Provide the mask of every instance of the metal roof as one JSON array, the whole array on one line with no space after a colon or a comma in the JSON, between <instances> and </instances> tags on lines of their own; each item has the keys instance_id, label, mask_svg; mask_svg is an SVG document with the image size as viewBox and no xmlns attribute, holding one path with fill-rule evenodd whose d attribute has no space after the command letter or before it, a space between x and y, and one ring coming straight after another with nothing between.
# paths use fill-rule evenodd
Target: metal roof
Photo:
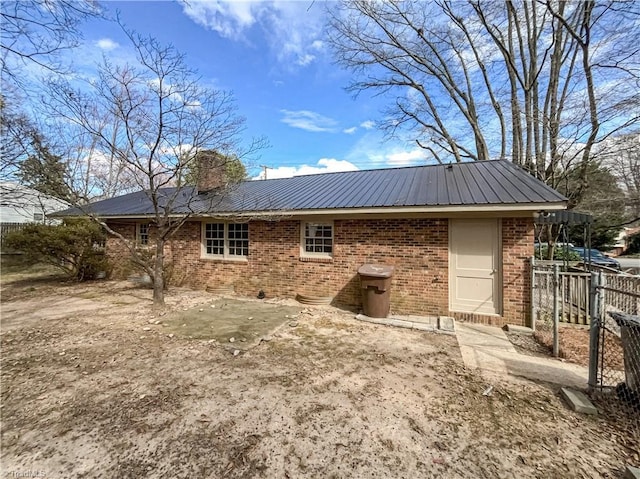
<instances>
[{"instance_id":1,"label":"metal roof","mask_svg":"<svg viewBox=\"0 0 640 479\"><path fill-rule=\"evenodd\" d=\"M593 223L593 218L590 214L573 211L555 211L553 212L548 212L543 215L539 215L535 220L535 224L549 224L556 225L560 224L573 225L584 225Z\"/></svg>"},{"instance_id":2,"label":"metal roof","mask_svg":"<svg viewBox=\"0 0 640 479\"><path fill-rule=\"evenodd\" d=\"M508 160L474 162L319 174L280 179L247 181L235 186L223 195L215 192L199 194L194 187L168 188L162 190L164 201L176 196L171 209L176 214L234 214L308 211L376 209L397 208L461 207L504 206L550 205L563 206L568 199ZM147 192L141 191L89 204L90 210L101 217L143 216L153 214L153 209ZM72 209L57 214L61 216L80 214L80 210Z\"/></svg>"}]
</instances>

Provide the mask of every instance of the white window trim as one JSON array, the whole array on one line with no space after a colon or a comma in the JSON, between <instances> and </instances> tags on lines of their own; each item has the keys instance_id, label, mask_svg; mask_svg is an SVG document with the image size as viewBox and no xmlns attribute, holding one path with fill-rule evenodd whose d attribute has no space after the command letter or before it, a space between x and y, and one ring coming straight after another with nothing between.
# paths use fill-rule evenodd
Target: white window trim
<instances>
[{"instance_id":1,"label":"white window trim","mask_svg":"<svg viewBox=\"0 0 640 479\"><path fill-rule=\"evenodd\" d=\"M136 236L135 235L136 240L136 244L143 246L147 246L149 245L150 235L150 224L146 222L144 223L136 223L136 232L135 230ZM147 239L146 243L143 243L141 239L141 226L146 224L147 228L147 234L146 232Z\"/></svg>"},{"instance_id":2,"label":"white window trim","mask_svg":"<svg viewBox=\"0 0 640 479\"><path fill-rule=\"evenodd\" d=\"M228 229L230 224L240 224L238 223L219 221L203 221L201 224L201 258L206 259L223 260L244 262L248 262L248 256L240 255L233 255L229 254L229 244ZM224 224L223 254L208 254L206 251L206 224Z\"/></svg>"},{"instance_id":3,"label":"white window trim","mask_svg":"<svg viewBox=\"0 0 640 479\"><path fill-rule=\"evenodd\" d=\"M333 258L335 250L335 226L333 220L329 221L306 221L304 220L300 222L300 258ZM331 226L331 230L332 252L330 253L307 252L305 247L306 245L306 241L305 234L306 226L308 223L326 226Z\"/></svg>"}]
</instances>

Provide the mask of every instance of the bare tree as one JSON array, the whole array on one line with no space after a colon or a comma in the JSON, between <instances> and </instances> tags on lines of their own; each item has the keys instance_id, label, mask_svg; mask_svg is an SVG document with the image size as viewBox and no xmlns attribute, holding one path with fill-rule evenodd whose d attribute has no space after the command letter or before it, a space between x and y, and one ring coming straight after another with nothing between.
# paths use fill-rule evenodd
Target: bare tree
<instances>
[{"instance_id":1,"label":"bare tree","mask_svg":"<svg viewBox=\"0 0 640 479\"><path fill-rule=\"evenodd\" d=\"M608 144L603 155L603 163L606 163L612 173L617 179L625 195L625 199L628 219L629 222L636 222L640 220L640 132L635 132L616 138Z\"/></svg>"},{"instance_id":2,"label":"bare tree","mask_svg":"<svg viewBox=\"0 0 640 479\"><path fill-rule=\"evenodd\" d=\"M26 209L38 205L40 211L52 212L52 208L63 208L68 197L68 191L64 183L63 176L65 165L61 159L52 153L47 142L39 129L27 115L16 109L0 96L0 193L2 203L25 216ZM54 198L62 201L56 202Z\"/></svg>"},{"instance_id":3,"label":"bare tree","mask_svg":"<svg viewBox=\"0 0 640 479\"><path fill-rule=\"evenodd\" d=\"M231 93L202 86L200 78L186 64L183 56L171 46L162 46L156 40L127 32L137 55L137 63L120 65L104 60L96 80L79 87L60 80L51 83L48 110L69 126L69 143L84 146L86 155L77 155L77 165L68 169L68 182L77 195L75 202L83 212L102 224L110 234L118 238L130 251L132 261L149 275L153 282L154 305L164 304L165 273L164 250L166 243L193 214L192 202L197 201L200 207L210 208L223 199L224 190L208 195L193 195L193 188L184 186L183 178L202 150L213 150L226 157L242 158L264 146L264 140L257 139L244 149L239 145L239 137L244 128L244 119L238 115ZM88 161L98 161L102 157L119 164L117 174L124 175L146 193L150 206L149 216L154 227L153 244L151 253L113 229L106 223L91 213L91 206L82 203L88 187L94 188L92 194L98 194L99 185L85 177ZM84 142L85 138L90 140L89 146Z\"/></svg>"},{"instance_id":4,"label":"bare tree","mask_svg":"<svg viewBox=\"0 0 640 479\"><path fill-rule=\"evenodd\" d=\"M20 162L34 152L34 143L39 142L40 135L37 129L27 115L20 111L17 111L7 100L5 96L0 96L0 178L4 181L16 180Z\"/></svg>"},{"instance_id":5,"label":"bare tree","mask_svg":"<svg viewBox=\"0 0 640 479\"><path fill-rule=\"evenodd\" d=\"M66 71L59 58L59 54L78 45L81 34L78 26L88 18L100 16L101 11L97 2L93 0L6 0L0 3L0 13L2 32L0 40L0 63L3 75L3 82L9 80L20 83L19 71L23 65L35 65L50 72L59 73Z\"/></svg>"},{"instance_id":6,"label":"bare tree","mask_svg":"<svg viewBox=\"0 0 640 479\"><path fill-rule=\"evenodd\" d=\"M586 168L592 158L594 145L610 136L628 129L639 122L640 41L637 26L640 10L635 2L573 2L542 0L525 0L494 2L437 0L433 2L344 0L336 9L330 9L330 41L339 64L352 70L357 75L349 88L355 93L372 90L393 96L393 104L386 113L388 131L393 133L404 127L413 133L416 142L438 162L480 160L509 157L552 186L557 186L565 174L578 168L582 178L570 195L571 203L575 205L586 185Z\"/></svg>"},{"instance_id":7,"label":"bare tree","mask_svg":"<svg viewBox=\"0 0 640 479\"><path fill-rule=\"evenodd\" d=\"M20 184L36 190L43 194L67 201L71 198L71 192L80 201L87 202L98 199L108 198L134 190L138 185L127 171L126 166L113 152L104 152L99 149L97 138L78 126L59 119L49 119L45 122L36 123L36 119L31 118L23 111L12 106L18 97L11 97L11 104L6 97L0 97L0 194L8 193L11 198L17 199L14 186ZM117 120L103 116L101 129L105 129L109 123L117 122L109 131L118 131Z\"/></svg>"},{"instance_id":8,"label":"bare tree","mask_svg":"<svg viewBox=\"0 0 640 479\"><path fill-rule=\"evenodd\" d=\"M34 98L39 95L37 88L39 74L45 75L49 74L58 75L70 72L68 63L60 55L78 46L82 38L80 26L86 19L102 17L102 10L95 0L7 0L0 3L0 18L2 33L0 37L0 59L2 91L0 98L0 112L1 120L0 131L1 143L0 176L2 184L22 182L24 176L21 172L25 161L30 162L27 169L32 170L40 162L43 174L45 164L51 160L49 138L44 134L38 119L19 107L28 97ZM6 196L17 198L14 187L10 186ZM46 183L53 178L53 174L45 175L40 178ZM60 197L59 190L54 196ZM1 185L0 193L5 193Z\"/></svg>"}]
</instances>

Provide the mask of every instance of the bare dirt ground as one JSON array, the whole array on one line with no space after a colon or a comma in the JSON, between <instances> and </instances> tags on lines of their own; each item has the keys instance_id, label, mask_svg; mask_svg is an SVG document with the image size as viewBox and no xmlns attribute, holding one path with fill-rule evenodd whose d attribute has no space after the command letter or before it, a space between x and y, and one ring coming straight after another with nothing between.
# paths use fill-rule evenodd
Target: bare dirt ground
<instances>
[{"instance_id":1,"label":"bare dirt ground","mask_svg":"<svg viewBox=\"0 0 640 479\"><path fill-rule=\"evenodd\" d=\"M625 463L639 462L627 436L604 418L578 415L565 408L553 386L528 382L495 381L492 396L483 396L487 383L475 372L464 368L455 337L360 323L350 313L326 307L305 309L289 301L273 302L288 318L263 340L235 355L225 339L206 336L206 328L177 325L176 319L210 307L218 298L206 292L175 289L169 292L165 311L152 310L149 291L122 282L62 283L49 277L39 282L2 274L2 477L30 472L51 478L166 478L331 477L564 478L620 477ZM254 300L242 314L260 318L262 304ZM303 312L293 319L289 307Z\"/></svg>"},{"instance_id":2,"label":"bare dirt ground","mask_svg":"<svg viewBox=\"0 0 640 479\"><path fill-rule=\"evenodd\" d=\"M589 366L589 350L590 334L588 328L571 326L566 325L559 328L559 357L568 361L585 366ZM508 335L513 344L524 354L545 355L551 355L553 344L553 337L550 331L536 331L533 336L524 337L512 334ZM624 357L621 340L614 334L604 334L604 349L607 353L605 366L609 369L622 372L624 368Z\"/></svg>"}]
</instances>

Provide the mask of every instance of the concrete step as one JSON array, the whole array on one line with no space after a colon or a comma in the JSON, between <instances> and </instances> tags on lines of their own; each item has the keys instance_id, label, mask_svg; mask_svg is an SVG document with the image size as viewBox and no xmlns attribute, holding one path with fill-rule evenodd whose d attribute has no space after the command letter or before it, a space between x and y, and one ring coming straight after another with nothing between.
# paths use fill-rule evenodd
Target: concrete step
<instances>
[{"instance_id":1,"label":"concrete step","mask_svg":"<svg viewBox=\"0 0 640 479\"><path fill-rule=\"evenodd\" d=\"M597 409L583 392L569 388L564 387L560 389L562 396L568 404L574 411L586 414L593 415L597 415Z\"/></svg>"}]
</instances>

